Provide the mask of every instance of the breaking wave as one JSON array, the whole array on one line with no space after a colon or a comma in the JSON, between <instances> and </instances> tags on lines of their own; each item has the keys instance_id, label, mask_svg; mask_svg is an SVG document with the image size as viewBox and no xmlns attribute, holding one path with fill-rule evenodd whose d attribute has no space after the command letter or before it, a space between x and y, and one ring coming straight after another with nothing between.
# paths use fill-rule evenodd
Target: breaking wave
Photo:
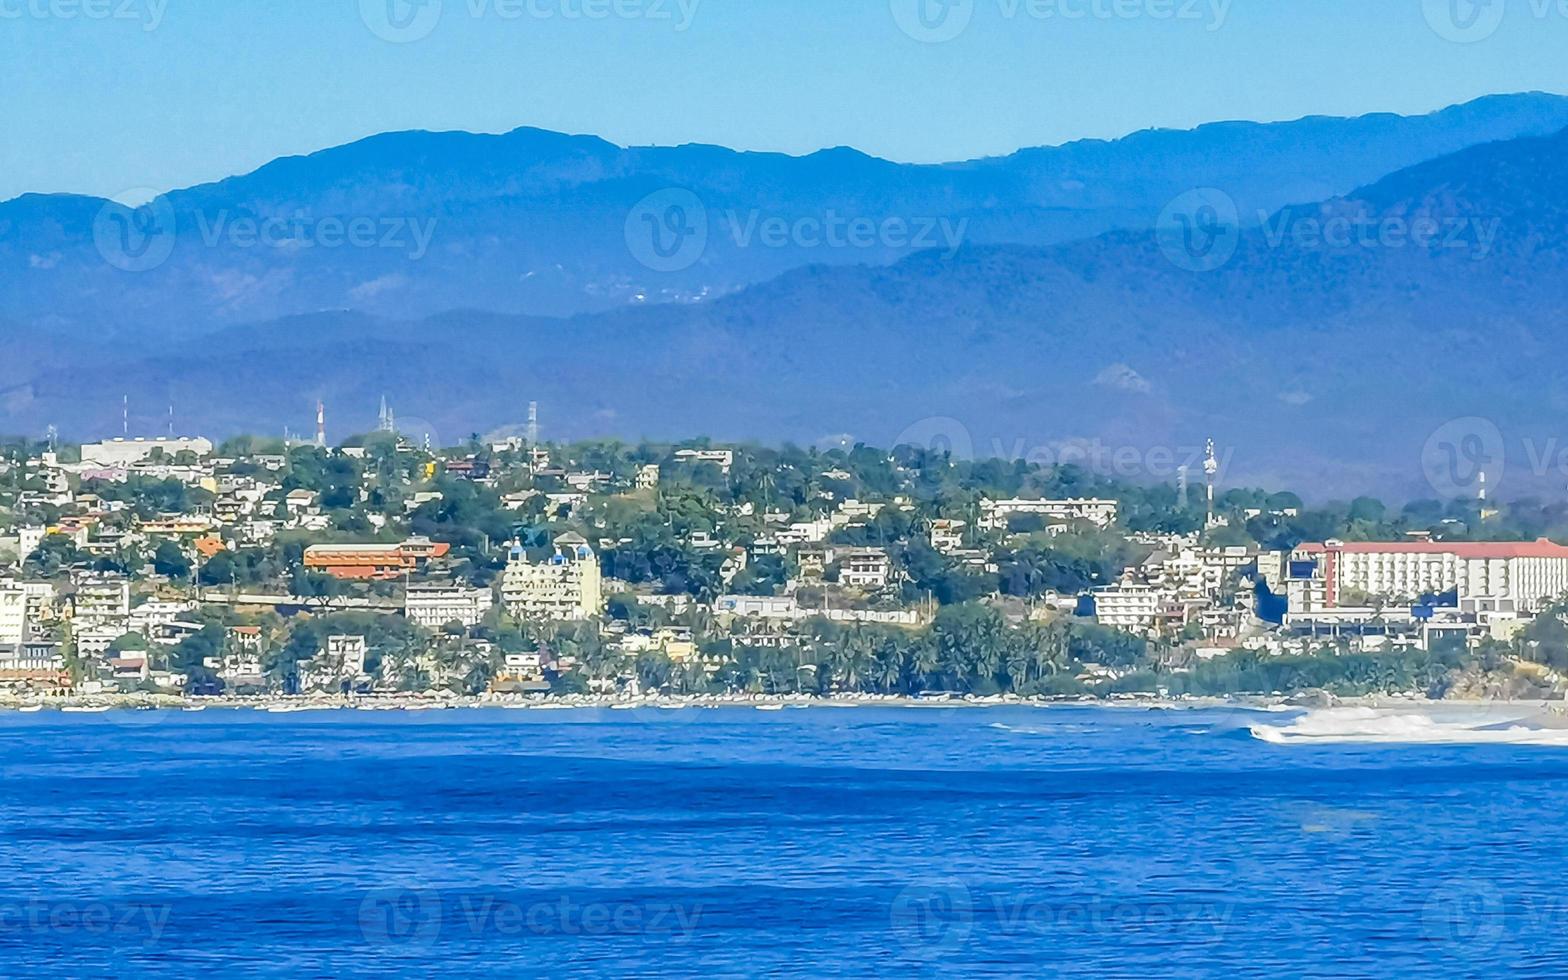
<instances>
[{"instance_id":1,"label":"breaking wave","mask_svg":"<svg viewBox=\"0 0 1568 980\"><path fill-rule=\"evenodd\" d=\"M1413 712L1404 710L1357 707L1313 710L1282 725L1250 725L1252 737L1275 744L1323 743L1450 744L1505 744L1559 746L1568 747L1568 716L1557 710L1511 708L1512 717L1502 716L1496 708L1478 708L1467 711Z\"/></svg>"}]
</instances>

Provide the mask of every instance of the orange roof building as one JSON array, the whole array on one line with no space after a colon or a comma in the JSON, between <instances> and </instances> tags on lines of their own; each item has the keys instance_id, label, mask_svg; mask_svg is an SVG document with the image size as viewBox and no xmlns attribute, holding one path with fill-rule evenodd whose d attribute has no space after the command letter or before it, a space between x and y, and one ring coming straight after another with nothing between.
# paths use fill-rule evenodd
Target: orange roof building
<instances>
[{"instance_id":1,"label":"orange roof building","mask_svg":"<svg viewBox=\"0 0 1568 980\"><path fill-rule=\"evenodd\" d=\"M304 553L304 564L307 569L350 580L382 580L393 579L420 569L429 561L446 557L450 550L449 544L416 538L399 544L334 544L309 546Z\"/></svg>"}]
</instances>

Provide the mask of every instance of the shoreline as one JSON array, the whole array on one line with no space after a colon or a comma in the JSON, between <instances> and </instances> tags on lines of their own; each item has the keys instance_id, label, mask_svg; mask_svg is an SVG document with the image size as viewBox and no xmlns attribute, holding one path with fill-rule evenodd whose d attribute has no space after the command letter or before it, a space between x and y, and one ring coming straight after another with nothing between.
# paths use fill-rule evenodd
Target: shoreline
<instances>
[{"instance_id":1,"label":"shoreline","mask_svg":"<svg viewBox=\"0 0 1568 980\"><path fill-rule=\"evenodd\" d=\"M1165 698L1141 696L1101 699L1028 697L1014 695L923 697L884 695L661 695L639 698L598 695L555 696L399 694L353 696L223 696L188 698L170 695L116 694L0 699L0 715L31 712L90 713L157 710L198 712L209 708L283 713L335 710L397 710L408 711L474 709L545 710L598 710L751 708L755 709L895 707L910 708L1045 708L1088 707L1143 710L1246 710L1264 712L1306 711L1341 708L1429 710L1450 707L1484 707L1544 709L1565 703L1560 700L1457 699L1433 700L1417 695L1367 695L1304 703L1302 696L1268 696Z\"/></svg>"}]
</instances>

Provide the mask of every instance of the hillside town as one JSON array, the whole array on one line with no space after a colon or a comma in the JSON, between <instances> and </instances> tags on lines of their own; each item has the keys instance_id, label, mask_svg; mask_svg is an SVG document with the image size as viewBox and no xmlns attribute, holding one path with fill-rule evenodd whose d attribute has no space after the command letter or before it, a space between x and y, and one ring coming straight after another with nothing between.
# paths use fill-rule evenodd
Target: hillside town
<instances>
[{"instance_id":1,"label":"hillside town","mask_svg":"<svg viewBox=\"0 0 1568 980\"><path fill-rule=\"evenodd\" d=\"M1219 487L1212 445L1198 486L1118 482L1077 467L960 458L916 447L803 449L710 444L542 443L536 433L441 448L401 435L385 407L380 430L335 444L261 439L123 438L78 445L12 438L0 457L0 683L12 698L461 696L506 700L568 696L620 699L697 694L1082 697L1142 694L1271 694L1307 688L1448 693L1501 682L1509 693L1557 691L1568 654L1559 602L1568 594L1568 549L1546 538L1568 519L1560 510L1471 500L1414 502L1397 512L1370 498L1309 509L1293 494Z\"/></svg>"}]
</instances>

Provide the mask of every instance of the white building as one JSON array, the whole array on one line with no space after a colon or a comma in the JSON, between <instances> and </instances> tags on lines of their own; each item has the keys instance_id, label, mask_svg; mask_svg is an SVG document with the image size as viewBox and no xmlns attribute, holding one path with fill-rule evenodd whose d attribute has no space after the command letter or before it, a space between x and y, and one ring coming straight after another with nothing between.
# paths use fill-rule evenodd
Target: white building
<instances>
[{"instance_id":1,"label":"white building","mask_svg":"<svg viewBox=\"0 0 1568 980\"><path fill-rule=\"evenodd\" d=\"M674 456L679 461L696 464L707 463L717 466L723 474L728 474L733 464L733 451L729 450L695 449L683 449L675 452Z\"/></svg>"},{"instance_id":2,"label":"white building","mask_svg":"<svg viewBox=\"0 0 1568 980\"><path fill-rule=\"evenodd\" d=\"M1046 519L1085 521L1100 527L1107 527L1115 522L1118 512L1118 502L1114 500L1091 498L1048 499L1033 500L1016 498L1004 500L981 499L981 515L977 526L984 530L1006 529L1008 518L1014 515L1036 515Z\"/></svg>"},{"instance_id":3,"label":"white building","mask_svg":"<svg viewBox=\"0 0 1568 980\"><path fill-rule=\"evenodd\" d=\"M554 539L555 555L541 563L529 562L521 547L514 547L501 583L502 601L511 615L521 619L578 620L597 616L604 607L601 573L598 560L587 541L577 534L569 532Z\"/></svg>"},{"instance_id":4,"label":"white building","mask_svg":"<svg viewBox=\"0 0 1568 980\"><path fill-rule=\"evenodd\" d=\"M714 614L751 618L789 620L801 618L802 614L794 596L756 596L726 595L718 598L713 605Z\"/></svg>"},{"instance_id":5,"label":"white building","mask_svg":"<svg viewBox=\"0 0 1568 980\"><path fill-rule=\"evenodd\" d=\"M0 588L0 646L19 646L30 638L29 623L29 606L27 594L19 589Z\"/></svg>"},{"instance_id":6,"label":"white building","mask_svg":"<svg viewBox=\"0 0 1568 980\"><path fill-rule=\"evenodd\" d=\"M1166 597L1162 590L1150 585L1130 582L1094 589L1091 594L1094 604L1096 620L1102 625L1138 633L1151 631L1159 618L1162 605Z\"/></svg>"},{"instance_id":7,"label":"white building","mask_svg":"<svg viewBox=\"0 0 1568 980\"><path fill-rule=\"evenodd\" d=\"M961 550L963 546L963 532L968 523L962 520L938 519L931 522L930 531L930 542L933 549L944 553Z\"/></svg>"},{"instance_id":8,"label":"white building","mask_svg":"<svg viewBox=\"0 0 1568 980\"><path fill-rule=\"evenodd\" d=\"M123 623L127 622L130 610L130 592L128 580L119 577L105 576L84 577L76 583L72 599L74 618L85 624L112 622Z\"/></svg>"},{"instance_id":9,"label":"white building","mask_svg":"<svg viewBox=\"0 0 1568 980\"><path fill-rule=\"evenodd\" d=\"M493 595L490 589L443 585L415 584L408 587L405 599L405 616L411 622L431 630L438 630L454 621L468 628L478 625L493 605Z\"/></svg>"},{"instance_id":10,"label":"white building","mask_svg":"<svg viewBox=\"0 0 1568 980\"><path fill-rule=\"evenodd\" d=\"M199 456L211 455L214 446L208 439L198 438L118 439L83 445L81 449L82 463L103 466L123 466L143 461L152 456L155 450L162 450L163 455L171 458L182 452L191 452Z\"/></svg>"},{"instance_id":11,"label":"white building","mask_svg":"<svg viewBox=\"0 0 1568 980\"><path fill-rule=\"evenodd\" d=\"M839 582L844 585L859 588L879 589L887 585L891 576L891 561L886 551L880 548L852 548L843 553L839 575Z\"/></svg>"},{"instance_id":12,"label":"white building","mask_svg":"<svg viewBox=\"0 0 1568 980\"><path fill-rule=\"evenodd\" d=\"M1432 542L1331 542L1302 544L1287 556L1281 570L1291 613L1365 604L1366 600L1408 603L1423 597L1457 590L1460 601L1484 598L1510 600L1515 609L1533 613L1568 594L1568 548L1544 539L1525 543Z\"/></svg>"}]
</instances>

